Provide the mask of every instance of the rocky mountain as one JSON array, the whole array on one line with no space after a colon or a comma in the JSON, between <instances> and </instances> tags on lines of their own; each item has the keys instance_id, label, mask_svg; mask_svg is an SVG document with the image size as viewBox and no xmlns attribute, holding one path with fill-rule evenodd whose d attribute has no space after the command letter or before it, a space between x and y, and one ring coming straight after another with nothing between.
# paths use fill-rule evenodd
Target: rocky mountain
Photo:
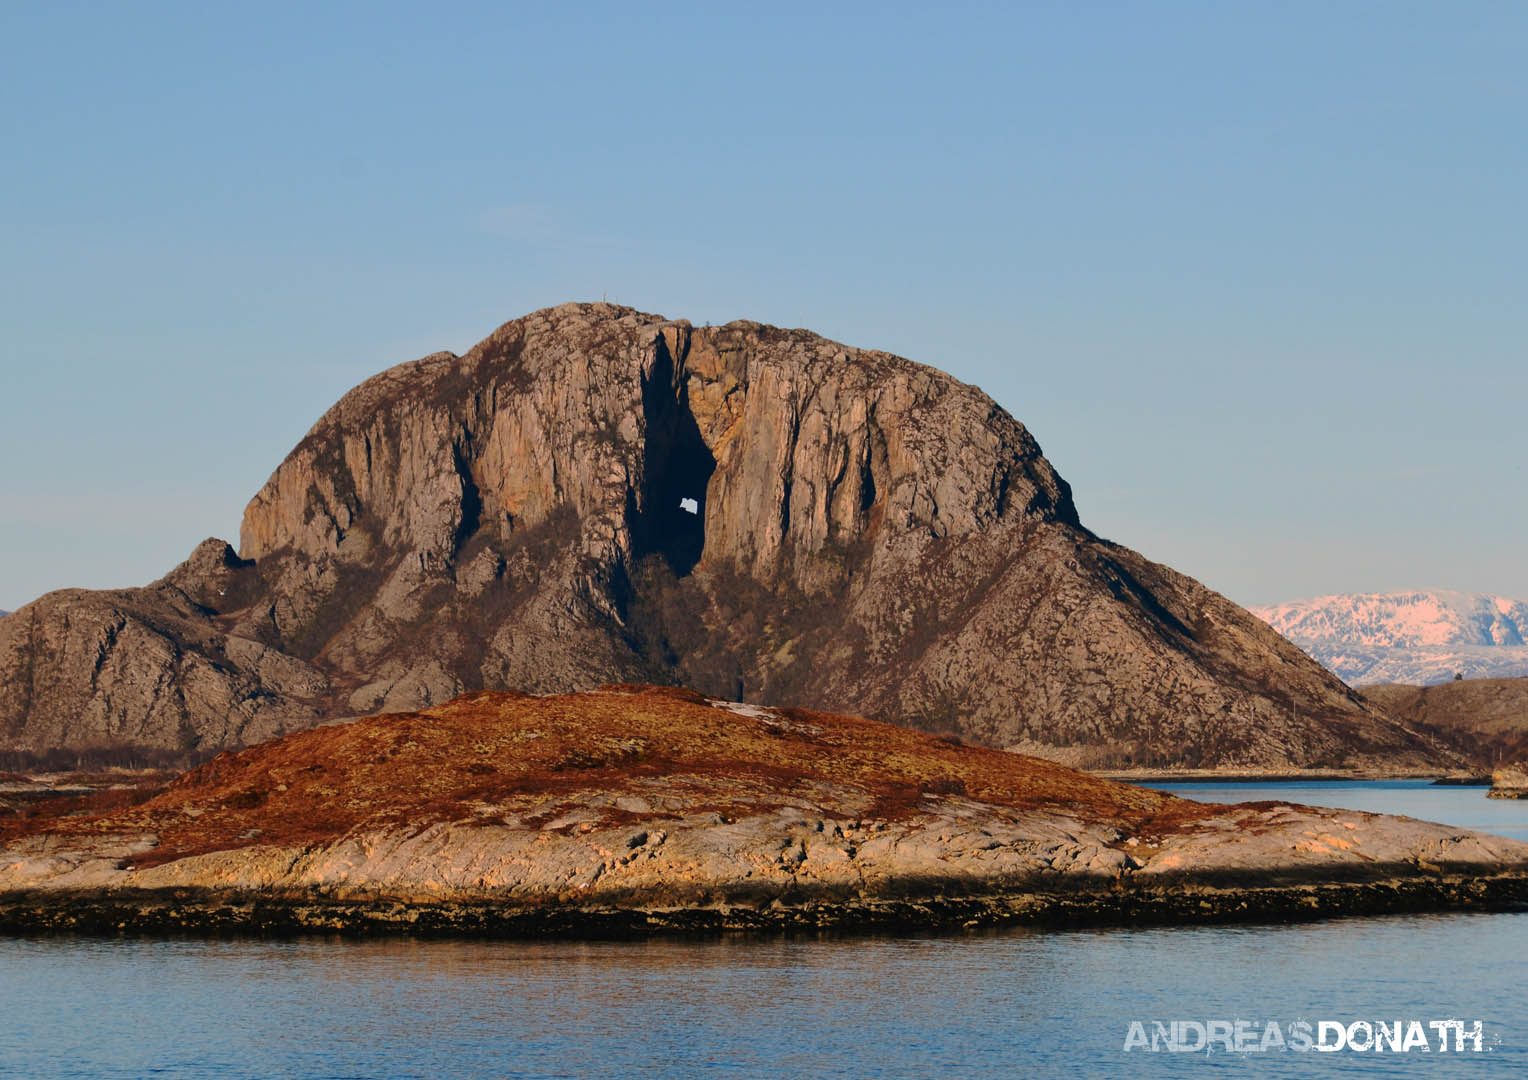
<instances>
[{"instance_id":1,"label":"rocky mountain","mask_svg":"<svg viewBox=\"0 0 1528 1080\"><path fill-rule=\"evenodd\" d=\"M564 692L620 681L688 684L712 697L789 703L885 718L1090 765L1439 767L1445 752L1377 711L1256 618L1185 576L1094 535L1081 524L1070 491L1026 429L978 389L910 361L748 321L706 328L605 304L567 304L509 322L463 356L441 353L385 371L342 397L279 466L245 511L239 550L210 539L163 579L139 590L53 592L0 623L0 748L31 749L116 743L205 748L248 743L337 717L418 708L478 687Z\"/></svg>"},{"instance_id":2,"label":"rocky mountain","mask_svg":"<svg viewBox=\"0 0 1528 1080\"><path fill-rule=\"evenodd\" d=\"M0 823L0 929L219 930L500 934L645 934L677 930L971 926L999 922L1202 921L1484 905L1528 897L1528 844L1404 818L1267 803L1222 807L1112 782L1048 762L853 717L708 700L693 692L628 686L545 698L483 691L416 713L389 714L302 732L217 758L165 786L41 804Z\"/></svg>"},{"instance_id":3,"label":"rocky mountain","mask_svg":"<svg viewBox=\"0 0 1528 1080\"><path fill-rule=\"evenodd\" d=\"M1466 754L1478 767L1489 769L1506 762L1528 762L1528 677L1451 680L1434 685L1380 684L1364 687L1364 697L1407 724L1431 730Z\"/></svg>"},{"instance_id":4,"label":"rocky mountain","mask_svg":"<svg viewBox=\"0 0 1528 1080\"><path fill-rule=\"evenodd\" d=\"M1341 594L1280 605L1249 609L1353 686L1380 683L1433 684L1453 679L1457 673L1469 678L1528 676L1528 602L1493 595L1439 590L1422 590L1383 594Z\"/></svg>"}]
</instances>

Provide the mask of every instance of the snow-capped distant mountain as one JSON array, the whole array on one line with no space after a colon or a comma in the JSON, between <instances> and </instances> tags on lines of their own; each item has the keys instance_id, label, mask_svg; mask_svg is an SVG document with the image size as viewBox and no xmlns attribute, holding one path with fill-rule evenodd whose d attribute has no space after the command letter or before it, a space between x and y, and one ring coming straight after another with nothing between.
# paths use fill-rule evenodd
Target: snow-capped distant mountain
<instances>
[{"instance_id":1,"label":"snow-capped distant mountain","mask_svg":"<svg viewBox=\"0 0 1528 1080\"><path fill-rule=\"evenodd\" d=\"M1422 590L1383 594L1346 594L1249 609L1353 686L1387 682L1430 684L1451 680L1457 673L1469 677L1502 677L1528 675L1528 602L1491 595L1443 590Z\"/></svg>"}]
</instances>

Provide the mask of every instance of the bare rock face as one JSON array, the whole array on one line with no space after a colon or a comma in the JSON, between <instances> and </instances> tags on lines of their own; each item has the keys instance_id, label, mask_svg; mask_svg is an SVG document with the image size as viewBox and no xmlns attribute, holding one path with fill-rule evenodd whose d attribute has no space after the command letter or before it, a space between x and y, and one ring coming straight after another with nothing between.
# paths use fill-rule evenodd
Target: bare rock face
<instances>
[{"instance_id":1,"label":"bare rock face","mask_svg":"<svg viewBox=\"0 0 1528 1080\"><path fill-rule=\"evenodd\" d=\"M163 580L139 591L53 593L0 623L0 746L36 749L127 740L156 745L227 746L348 714L419 708L479 687L565 692L617 681L685 683L717 698L782 701L903 720L1082 764L1439 767L1447 752L1376 711L1258 620L1191 580L1095 536L1080 525L1070 492L1025 428L979 391L926 366L747 321L706 329L609 305L585 303L541 311L507 324L461 358L445 352L389 370L357 387L324 415L246 508L238 553L210 540Z\"/></svg>"}]
</instances>

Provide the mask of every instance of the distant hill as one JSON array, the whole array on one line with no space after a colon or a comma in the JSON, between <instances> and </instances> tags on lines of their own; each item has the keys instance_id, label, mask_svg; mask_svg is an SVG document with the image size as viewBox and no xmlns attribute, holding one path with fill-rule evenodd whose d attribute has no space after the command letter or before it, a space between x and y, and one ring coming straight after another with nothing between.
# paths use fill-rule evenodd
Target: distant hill
<instances>
[{"instance_id":1,"label":"distant hill","mask_svg":"<svg viewBox=\"0 0 1528 1080\"><path fill-rule=\"evenodd\" d=\"M1457 672L1470 679L1528 676L1528 602L1494 595L1443 590L1419 590L1384 594L1344 594L1249 609L1351 685L1397 683L1423 685L1452 681Z\"/></svg>"},{"instance_id":2,"label":"distant hill","mask_svg":"<svg viewBox=\"0 0 1528 1080\"><path fill-rule=\"evenodd\" d=\"M1396 718L1433 731L1468 754L1482 766L1491 767L1511 761L1528 761L1528 678L1461 679L1431 686L1384 684L1364 687L1363 696Z\"/></svg>"}]
</instances>

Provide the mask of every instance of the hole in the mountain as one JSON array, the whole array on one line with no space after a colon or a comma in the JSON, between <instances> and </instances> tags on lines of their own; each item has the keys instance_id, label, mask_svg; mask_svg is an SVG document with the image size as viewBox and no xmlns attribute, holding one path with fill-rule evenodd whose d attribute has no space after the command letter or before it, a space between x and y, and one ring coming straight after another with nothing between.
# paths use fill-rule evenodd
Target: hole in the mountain
<instances>
[{"instance_id":1,"label":"hole in the mountain","mask_svg":"<svg viewBox=\"0 0 1528 1080\"><path fill-rule=\"evenodd\" d=\"M700 558L704 547L706 488L717 465L688 406L686 387L675 384L674 361L661 341L651 374L643 383L643 410L646 423L645 476L640 511L633 506L631 524L635 556L661 554L678 577L688 575Z\"/></svg>"}]
</instances>

